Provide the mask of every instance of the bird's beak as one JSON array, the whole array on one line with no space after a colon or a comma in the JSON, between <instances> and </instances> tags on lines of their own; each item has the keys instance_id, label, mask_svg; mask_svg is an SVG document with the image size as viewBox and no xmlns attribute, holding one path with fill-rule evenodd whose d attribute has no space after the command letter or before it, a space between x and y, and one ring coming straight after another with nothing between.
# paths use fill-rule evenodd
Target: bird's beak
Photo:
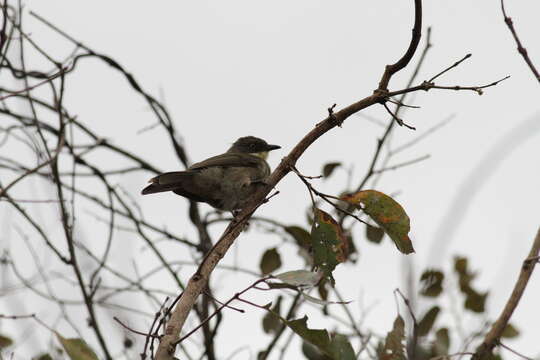
<instances>
[{"instance_id":1,"label":"bird's beak","mask_svg":"<svg viewBox=\"0 0 540 360\"><path fill-rule=\"evenodd\" d=\"M282 147L278 145L268 145L268 148L267 146L268 151L279 149Z\"/></svg>"}]
</instances>

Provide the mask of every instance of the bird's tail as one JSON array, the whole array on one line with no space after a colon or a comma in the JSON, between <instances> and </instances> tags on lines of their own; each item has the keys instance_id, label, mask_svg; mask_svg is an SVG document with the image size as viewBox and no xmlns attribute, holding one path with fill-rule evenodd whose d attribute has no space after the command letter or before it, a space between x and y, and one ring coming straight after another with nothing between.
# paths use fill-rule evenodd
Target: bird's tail
<instances>
[{"instance_id":1,"label":"bird's tail","mask_svg":"<svg viewBox=\"0 0 540 360\"><path fill-rule=\"evenodd\" d=\"M141 193L144 195L162 192L168 191L172 191L182 186L182 182L194 175L192 171L178 171L176 172L169 172L161 174L149 180L151 184L144 188Z\"/></svg>"}]
</instances>

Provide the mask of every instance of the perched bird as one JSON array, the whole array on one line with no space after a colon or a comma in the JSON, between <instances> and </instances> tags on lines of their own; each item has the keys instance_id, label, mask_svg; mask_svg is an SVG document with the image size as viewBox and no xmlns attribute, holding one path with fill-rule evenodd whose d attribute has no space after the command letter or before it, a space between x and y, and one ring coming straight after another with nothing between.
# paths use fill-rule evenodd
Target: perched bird
<instances>
[{"instance_id":1,"label":"perched bird","mask_svg":"<svg viewBox=\"0 0 540 360\"><path fill-rule=\"evenodd\" d=\"M142 190L142 195L168 191L172 191L177 194L198 202L205 202L217 209L232 211L242 209L253 194L257 191L258 185L263 184L265 179L270 175L270 168L265 159L269 151L281 148L276 145L270 145L265 141L259 138L251 136L246 136L238 139L226 153L212 157L191 166L185 171L179 171L163 173L149 180L151 184Z\"/></svg>"}]
</instances>

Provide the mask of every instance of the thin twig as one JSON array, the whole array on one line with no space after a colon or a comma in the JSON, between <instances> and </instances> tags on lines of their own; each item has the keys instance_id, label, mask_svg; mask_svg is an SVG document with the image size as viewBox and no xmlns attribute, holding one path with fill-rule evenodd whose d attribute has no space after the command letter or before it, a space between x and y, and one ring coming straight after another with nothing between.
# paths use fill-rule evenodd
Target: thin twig
<instances>
[{"instance_id":1,"label":"thin twig","mask_svg":"<svg viewBox=\"0 0 540 360\"><path fill-rule=\"evenodd\" d=\"M525 47L522 44L513 25L513 21L506 13L504 4L504 0L501 0L501 7L505 23L509 29L512 34L517 45L517 49L519 53L520 53L534 75L538 82L540 82L540 74L532 62Z\"/></svg>"},{"instance_id":2,"label":"thin twig","mask_svg":"<svg viewBox=\"0 0 540 360\"><path fill-rule=\"evenodd\" d=\"M507 350L521 358L527 360L536 360L532 358L524 355L515 350L511 348L499 341L497 344L499 346Z\"/></svg>"},{"instance_id":3,"label":"thin twig","mask_svg":"<svg viewBox=\"0 0 540 360\"><path fill-rule=\"evenodd\" d=\"M431 83L433 82L439 77L441 76L452 69L458 66L464 61L472 56L470 53L466 55L461 59L457 61L453 64L447 68L437 74L427 81Z\"/></svg>"}]
</instances>

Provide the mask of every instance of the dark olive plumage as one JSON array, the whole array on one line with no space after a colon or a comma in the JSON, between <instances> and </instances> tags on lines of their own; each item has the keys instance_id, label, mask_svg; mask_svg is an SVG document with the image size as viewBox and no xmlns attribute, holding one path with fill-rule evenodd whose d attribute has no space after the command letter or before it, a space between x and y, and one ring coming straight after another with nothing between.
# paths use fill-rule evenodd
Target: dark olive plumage
<instances>
[{"instance_id":1,"label":"dark olive plumage","mask_svg":"<svg viewBox=\"0 0 540 360\"><path fill-rule=\"evenodd\" d=\"M142 190L143 195L167 191L172 191L177 194L199 202L205 202L218 209L225 210L238 210L242 208L256 190L258 185L263 183L270 173L270 169L262 154L281 148L276 145L271 145L259 138L251 136L247 136L238 139L226 153L212 157L191 166L185 171L167 172L150 179L151 184Z\"/></svg>"}]
</instances>

